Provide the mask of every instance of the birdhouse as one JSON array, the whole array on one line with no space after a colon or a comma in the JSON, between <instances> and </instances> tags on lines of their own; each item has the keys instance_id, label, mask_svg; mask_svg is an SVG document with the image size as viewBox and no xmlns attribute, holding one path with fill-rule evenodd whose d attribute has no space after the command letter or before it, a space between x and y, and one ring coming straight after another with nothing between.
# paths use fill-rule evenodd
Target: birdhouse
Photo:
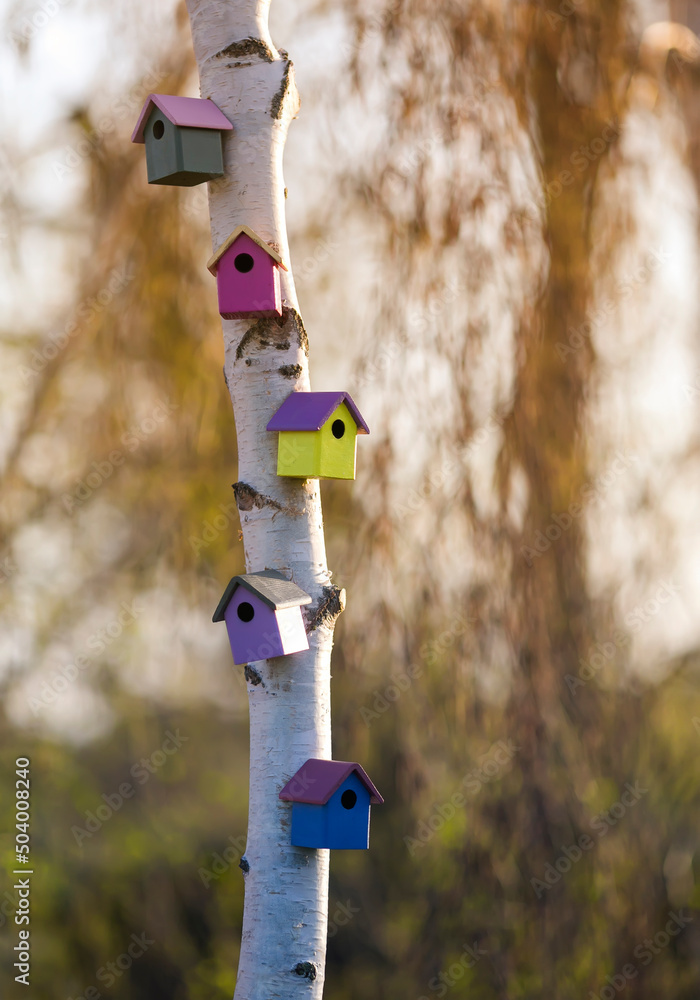
<instances>
[{"instance_id":1,"label":"birdhouse","mask_svg":"<svg viewBox=\"0 0 700 1000\"><path fill-rule=\"evenodd\" d=\"M132 142L146 144L148 184L192 186L224 175L221 131L233 129L232 124L211 100L168 95L150 94L143 107L132 136Z\"/></svg>"},{"instance_id":2,"label":"birdhouse","mask_svg":"<svg viewBox=\"0 0 700 1000\"><path fill-rule=\"evenodd\" d=\"M282 308L279 269L288 270L278 253L247 226L239 225L208 261L207 267L217 280L219 311L222 317L227 319L255 317L282 316Z\"/></svg>"},{"instance_id":3,"label":"birdhouse","mask_svg":"<svg viewBox=\"0 0 700 1000\"><path fill-rule=\"evenodd\" d=\"M309 595L276 571L265 571L252 574L236 576L230 581L213 616L213 622L225 621L235 664L246 664L254 661L289 655L309 648L300 607L313 601Z\"/></svg>"},{"instance_id":4,"label":"birdhouse","mask_svg":"<svg viewBox=\"0 0 700 1000\"><path fill-rule=\"evenodd\" d=\"M267 431L279 431L277 475L298 478L354 479L356 462L356 434L369 434L369 429L348 392L293 392L278 409L267 425Z\"/></svg>"},{"instance_id":5,"label":"birdhouse","mask_svg":"<svg viewBox=\"0 0 700 1000\"><path fill-rule=\"evenodd\" d=\"M357 763L316 759L311 758L301 767L279 793L280 800L292 802L292 820L291 843L295 846L311 848L350 849L368 849L369 843L370 805L383 803L382 797L362 767Z\"/></svg>"}]
</instances>

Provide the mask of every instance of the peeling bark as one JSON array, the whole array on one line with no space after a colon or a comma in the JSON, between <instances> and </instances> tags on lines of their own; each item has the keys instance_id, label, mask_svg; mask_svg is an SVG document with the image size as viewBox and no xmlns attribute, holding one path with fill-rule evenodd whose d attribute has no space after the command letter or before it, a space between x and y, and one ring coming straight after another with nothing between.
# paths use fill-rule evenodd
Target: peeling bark
<instances>
[{"instance_id":1,"label":"peeling bark","mask_svg":"<svg viewBox=\"0 0 700 1000\"><path fill-rule=\"evenodd\" d=\"M258 56L268 62L272 62L274 58L272 51L268 47L261 39L251 37L231 44L217 54L217 57L227 57L236 58L241 56L252 55ZM232 64L226 67L231 69L234 64Z\"/></svg>"},{"instance_id":2,"label":"peeling bark","mask_svg":"<svg viewBox=\"0 0 700 1000\"><path fill-rule=\"evenodd\" d=\"M239 511L250 511L255 508L260 509L267 506L277 510L281 510L286 509L277 501L271 497L261 494L252 487L246 483L238 482L233 485L234 494Z\"/></svg>"}]
</instances>

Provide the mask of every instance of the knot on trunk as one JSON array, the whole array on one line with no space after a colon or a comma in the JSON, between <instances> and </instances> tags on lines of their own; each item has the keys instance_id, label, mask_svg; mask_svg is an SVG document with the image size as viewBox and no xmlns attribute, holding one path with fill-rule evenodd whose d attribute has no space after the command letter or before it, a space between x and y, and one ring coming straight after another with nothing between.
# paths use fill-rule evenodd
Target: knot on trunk
<instances>
[{"instance_id":1,"label":"knot on trunk","mask_svg":"<svg viewBox=\"0 0 700 1000\"><path fill-rule=\"evenodd\" d=\"M301 962L296 965L292 971L296 974L310 980L315 980L317 973L316 967L313 963L307 962Z\"/></svg>"},{"instance_id":2,"label":"knot on trunk","mask_svg":"<svg viewBox=\"0 0 700 1000\"><path fill-rule=\"evenodd\" d=\"M307 631L313 631L321 626L333 628L338 617L346 607L346 593L344 589L332 586L323 588L323 596L317 608L305 611L307 622Z\"/></svg>"},{"instance_id":3,"label":"knot on trunk","mask_svg":"<svg viewBox=\"0 0 700 1000\"><path fill-rule=\"evenodd\" d=\"M250 682L254 687L262 683L263 689L265 686L261 676L256 669L249 665L245 665L244 670L244 674L246 681Z\"/></svg>"}]
</instances>

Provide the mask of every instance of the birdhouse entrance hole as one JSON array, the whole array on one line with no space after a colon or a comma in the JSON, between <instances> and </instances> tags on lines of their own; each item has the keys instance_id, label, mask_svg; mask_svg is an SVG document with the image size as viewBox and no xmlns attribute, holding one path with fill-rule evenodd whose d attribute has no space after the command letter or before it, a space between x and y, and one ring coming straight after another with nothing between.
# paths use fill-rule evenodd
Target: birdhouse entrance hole
<instances>
[{"instance_id":1,"label":"birdhouse entrance hole","mask_svg":"<svg viewBox=\"0 0 700 1000\"><path fill-rule=\"evenodd\" d=\"M333 422L331 430L333 435L336 439L340 439L344 436L345 430L345 423L340 419L338 419Z\"/></svg>"},{"instance_id":2,"label":"birdhouse entrance hole","mask_svg":"<svg viewBox=\"0 0 700 1000\"><path fill-rule=\"evenodd\" d=\"M248 602L242 602L237 609L238 618L245 623L252 621L255 613L252 605Z\"/></svg>"},{"instance_id":3,"label":"birdhouse entrance hole","mask_svg":"<svg viewBox=\"0 0 700 1000\"><path fill-rule=\"evenodd\" d=\"M154 138L158 140L162 138L165 132L165 127L163 121L159 119L156 119L153 125L153 129L152 130Z\"/></svg>"},{"instance_id":4,"label":"birdhouse entrance hole","mask_svg":"<svg viewBox=\"0 0 700 1000\"><path fill-rule=\"evenodd\" d=\"M242 273L248 273L253 269L254 263L253 257L249 254L244 252L237 255L234 260L234 265L237 270Z\"/></svg>"},{"instance_id":5,"label":"birdhouse entrance hole","mask_svg":"<svg viewBox=\"0 0 700 1000\"><path fill-rule=\"evenodd\" d=\"M341 803L344 808L348 810L352 809L355 805L357 801L357 795L355 791L351 789L347 789L341 796Z\"/></svg>"}]
</instances>

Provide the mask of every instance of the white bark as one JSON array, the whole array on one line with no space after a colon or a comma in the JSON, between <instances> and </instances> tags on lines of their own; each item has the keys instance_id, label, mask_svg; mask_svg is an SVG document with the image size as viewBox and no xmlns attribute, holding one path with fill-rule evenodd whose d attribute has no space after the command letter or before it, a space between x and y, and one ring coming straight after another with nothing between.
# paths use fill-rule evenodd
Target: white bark
<instances>
[{"instance_id":1,"label":"white bark","mask_svg":"<svg viewBox=\"0 0 700 1000\"><path fill-rule=\"evenodd\" d=\"M310 651L254 664L247 668L250 715L250 796L243 932L235 1000L262 1000L322 997L325 966L329 851L295 848L290 845L291 805L278 801L279 790L308 757L331 758L330 693L330 657L334 619L339 609L339 593L330 589L318 482L276 477L277 435L264 430L269 419L293 388L309 390L307 343L297 304L286 234L282 158L288 125L300 106L292 66L285 53L274 48L268 29L269 0L187 0L203 97L211 97L233 123L233 132L224 133L225 177L208 185L213 249L217 248L237 225L245 223L279 251L290 270L280 272L284 313L282 319L223 321L226 378L233 404L237 431L239 468L236 494L241 518L247 570L277 569L285 573L315 599L305 617L323 620L309 635Z\"/></svg>"}]
</instances>

